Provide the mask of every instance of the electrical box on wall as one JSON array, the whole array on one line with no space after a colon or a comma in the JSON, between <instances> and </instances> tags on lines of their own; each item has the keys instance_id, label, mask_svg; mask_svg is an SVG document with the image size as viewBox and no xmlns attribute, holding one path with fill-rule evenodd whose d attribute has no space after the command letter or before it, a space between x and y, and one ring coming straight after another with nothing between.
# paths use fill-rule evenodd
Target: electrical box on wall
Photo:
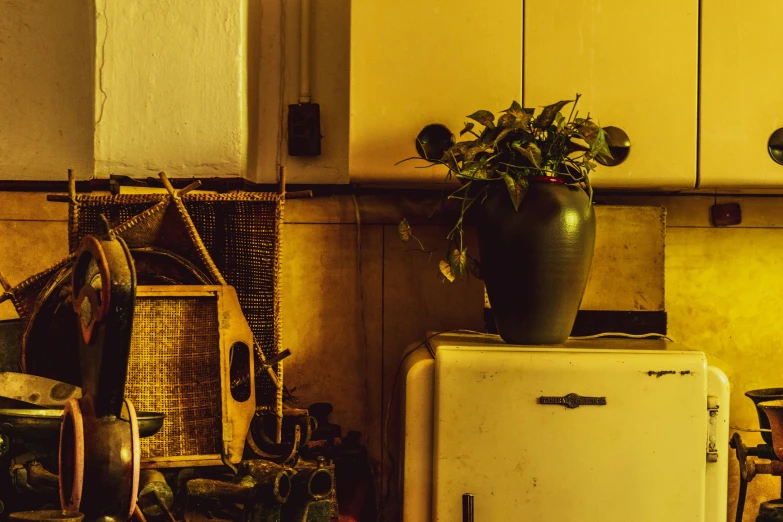
<instances>
[{"instance_id":1,"label":"electrical box on wall","mask_svg":"<svg viewBox=\"0 0 783 522\"><path fill-rule=\"evenodd\" d=\"M317 156L321 154L320 115L320 105L312 103L289 104L288 123L288 152L290 156Z\"/></svg>"}]
</instances>

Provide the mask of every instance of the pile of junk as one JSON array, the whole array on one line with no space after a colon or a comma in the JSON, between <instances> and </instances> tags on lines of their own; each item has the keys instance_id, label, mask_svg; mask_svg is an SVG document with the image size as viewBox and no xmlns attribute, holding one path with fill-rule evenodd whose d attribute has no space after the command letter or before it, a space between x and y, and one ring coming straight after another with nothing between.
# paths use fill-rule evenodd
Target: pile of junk
<instances>
[{"instance_id":1,"label":"pile of junk","mask_svg":"<svg viewBox=\"0 0 783 522\"><path fill-rule=\"evenodd\" d=\"M2 301L11 300L21 319L0 323L0 465L9 471L0 475L0 520L202 521L305 522L370 520L375 518L375 495L371 468L358 431L343 435L340 426L330 423L331 404L318 402L307 408L293 407L283 381L282 361L291 351L282 348L279 288L281 229L285 191L215 193L196 191L199 181L177 190L162 172L159 179L165 191L147 193L78 194L71 174L68 194L49 198L69 203L68 238L70 255L52 267L12 287L1 275Z\"/></svg>"}]
</instances>

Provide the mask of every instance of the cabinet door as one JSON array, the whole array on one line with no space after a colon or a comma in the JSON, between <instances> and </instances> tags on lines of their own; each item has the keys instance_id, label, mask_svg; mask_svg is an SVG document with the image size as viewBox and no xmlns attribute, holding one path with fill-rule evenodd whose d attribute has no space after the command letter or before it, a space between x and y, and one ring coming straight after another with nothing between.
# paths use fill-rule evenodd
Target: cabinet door
<instances>
[{"instance_id":1,"label":"cabinet door","mask_svg":"<svg viewBox=\"0 0 783 522\"><path fill-rule=\"evenodd\" d=\"M479 109L502 110L521 97L522 39L522 0L498 0L477 3L473 0L362 0L351 2L351 35L349 169L352 182L423 182L442 181L448 171L444 168L416 168L426 165L423 161L411 161L396 165L402 159L416 155L415 139L421 129L431 123L442 123L457 135L470 114Z\"/></svg>"},{"instance_id":2,"label":"cabinet door","mask_svg":"<svg viewBox=\"0 0 783 522\"><path fill-rule=\"evenodd\" d=\"M540 106L582 95L578 108L580 115L590 113L602 127L612 126L624 130L630 140L630 151L624 162L614 167L600 166L592 177L595 187L669 189L694 187L696 179L698 60L698 0L661 0L654 2L640 2L624 0L527 0L525 10L524 73L524 97L526 106Z\"/></svg>"},{"instance_id":3,"label":"cabinet door","mask_svg":"<svg viewBox=\"0 0 783 522\"><path fill-rule=\"evenodd\" d=\"M733 187L748 188L783 188L783 165L776 163L769 151L769 141L772 134L783 126L783 97L780 92L783 81L783 70L776 61L781 43L780 21L783 16L783 3L776 0L755 0L751 2L739 2L732 0L711 0L703 4L702 11L700 150L700 187L709 188ZM779 159L783 162L783 137L778 148Z\"/></svg>"}]
</instances>

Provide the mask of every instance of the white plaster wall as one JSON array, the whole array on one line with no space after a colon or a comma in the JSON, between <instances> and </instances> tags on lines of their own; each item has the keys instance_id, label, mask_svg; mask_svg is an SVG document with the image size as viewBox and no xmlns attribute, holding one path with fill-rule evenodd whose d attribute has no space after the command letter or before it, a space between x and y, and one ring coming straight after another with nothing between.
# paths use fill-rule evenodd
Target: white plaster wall
<instances>
[{"instance_id":1,"label":"white plaster wall","mask_svg":"<svg viewBox=\"0 0 783 522\"><path fill-rule=\"evenodd\" d=\"M37 180L66 180L67 169L73 168L79 178L90 178L93 168L93 95L94 19L92 1L36 0L0 0L0 179Z\"/></svg>"},{"instance_id":2,"label":"white plaster wall","mask_svg":"<svg viewBox=\"0 0 783 522\"><path fill-rule=\"evenodd\" d=\"M95 131L95 175L103 178L112 173L139 176L153 175L162 169L172 176L205 176L244 175L247 145L246 76L245 54L247 37L246 0L136 0L130 1L96 0Z\"/></svg>"}]
</instances>

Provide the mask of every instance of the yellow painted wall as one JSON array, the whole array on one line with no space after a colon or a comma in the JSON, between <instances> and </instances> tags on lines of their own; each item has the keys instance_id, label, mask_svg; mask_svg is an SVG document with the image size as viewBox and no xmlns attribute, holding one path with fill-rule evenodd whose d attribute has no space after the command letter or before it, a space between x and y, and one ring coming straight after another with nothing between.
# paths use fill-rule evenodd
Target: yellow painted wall
<instances>
[{"instance_id":1,"label":"yellow painted wall","mask_svg":"<svg viewBox=\"0 0 783 522\"><path fill-rule=\"evenodd\" d=\"M92 3L87 1L64 2L60 0L0 0L0 179L38 180L43 179L65 179L67 168L73 168L83 178L91 177L93 168L93 109L94 17Z\"/></svg>"}]
</instances>

